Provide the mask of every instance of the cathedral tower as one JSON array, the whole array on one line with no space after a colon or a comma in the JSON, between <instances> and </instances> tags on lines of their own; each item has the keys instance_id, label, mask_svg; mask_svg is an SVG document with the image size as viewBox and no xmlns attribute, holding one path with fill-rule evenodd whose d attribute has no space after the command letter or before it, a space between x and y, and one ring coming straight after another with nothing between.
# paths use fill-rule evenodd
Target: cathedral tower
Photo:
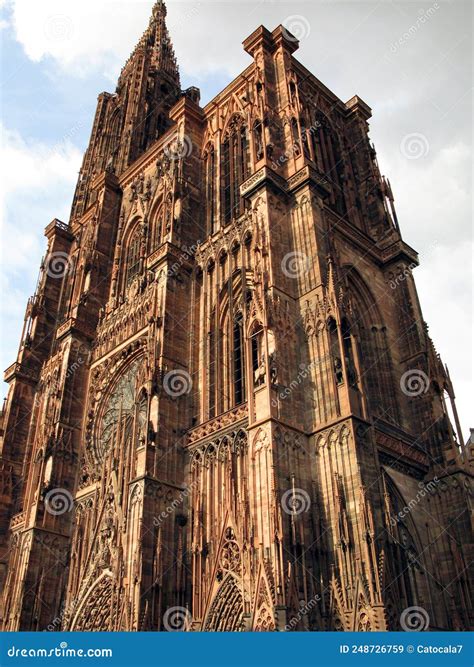
<instances>
[{"instance_id":1,"label":"cathedral tower","mask_svg":"<svg viewBox=\"0 0 474 667\"><path fill-rule=\"evenodd\" d=\"M271 32L261 26L243 42L251 65L203 108L196 87L182 91L162 1L156 3L147 29L122 70L115 94L101 93L68 224L55 220L46 227L47 249L34 296L29 300L17 359L5 373L10 388L3 415L0 467L0 576L3 587L2 620L7 630L379 630L404 628L411 614L431 629L472 628L468 565L472 560L470 493L473 453L463 446L450 378L429 337L412 277L418 254L402 240L389 182L382 176L367 132L371 110L357 95L345 104L294 58L298 40L281 26Z\"/></svg>"}]
</instances>

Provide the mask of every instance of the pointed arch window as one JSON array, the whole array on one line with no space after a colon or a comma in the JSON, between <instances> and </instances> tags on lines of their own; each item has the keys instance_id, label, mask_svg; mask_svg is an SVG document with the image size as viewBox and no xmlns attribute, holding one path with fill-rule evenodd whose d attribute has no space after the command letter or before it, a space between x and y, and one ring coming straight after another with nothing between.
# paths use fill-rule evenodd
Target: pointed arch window
<instances>
[{"instance_id":1,"label":"pointed arch window","mask_svg":"<svg viewBox=\"0 0 474 667\"><path fill-rule=\"evenodd\" d=\"M404 502L396 486L388 474L384 474L382 477L387 499L386 514L390 537L389 546L392 566L395 574L391 587L391 591L400 601L404 607L419 604L419 579L423 566L422 558L415 539L416 529L409 517L404 518Z\"/></svg>"},{"instance_id":2,"label":"pointed arch window","mask_svg":"<svg viewBox=\"0 0 474 667\"><path fill-rule=\"evenodd\" d=\"M101 151L104 156L106 170L113 171L118 151L118 144L120 137L121 111L119 107L113 111L104 136L104 146L102 151Z\"/></svg>"},{"instance_id":3,"label":"pointed arch window","mask_svg":"<svg viewBox=\"0 0 474 667\"><path fill-rule=\"evenodd\" d=\"M309 136L309 132L306 127L306 122L304 118L301 118L300 121L301 134L303 150L303 154L307 159L311 159L310 145Z\"/></svg>"},{"instance_id":4,"label":"pointed arch window","mask_svg":"<svg viewBox=\"0 0 474 667\"><path fill-rule=\"evenodd\" d=\"M162 242L163 234L163 224L164 222L163 207L161 206L157 214L153 224L153 250L157 249Z\"/></svg>"},{"instance_id":5,"label":"pointed arch window","mask_svg":"<svg viewBox=\"0 0 474 667\"><path fill-rule=\"evenodd\" d=\"M147 405L146 394L142 394L142 401L137 402L136 391L137 378L142 361L141 357L133 362L118 379L111 392L105 399L102 407L100 420L93 446L94 459L99 463L103 461L107 453L119 442L124 446L128 446L134 433L144 432L146 425ZM137 429L133 430L133 424L135 416L137 420Z\"/></svg>"},{"instance_id":6,"label":"pointed arch window","mask_svg":"<svg viewBox=\"0 0 474 667\"><path fill-rule=\"evenodd\" d=\"M157 139L158 138L162 136L166 130L166 118L164 114L160 113L161 114L158 114L156 131L155 135Z\"/></svg>"},{"instance_id":7,"label":"pointed arch window","mask_svg":"<svg viewBox=\"0 0 474 667\"><path fill-rule=\"evenodd\" d=\"M265 359L263 341L263 328L260 323L255 323L250 338L252 368L254 380L254 386L256 387L265 384L265 377L266 373L265 366Z\"/></svg>"},{"instance_id":8,"label":"pointed arch window","mask_svg":"<svg viewBox=\"0 0 474 667\"><path fill-rule=\"evenodd\" d=\"M257 119L254 124L253 129L254 138L255 156L257 161L261 160L264 156L264 151L263 144L264 146L263 137L263 125L260 119Z\"/></svg>"},{"instance_id":9,"label":"pointed arch window","mask_svg":"<svg viewBox=\"0 0 474 667\"><path fill-rule=\"evenodd\" d=\"M245 296L248 290L242 288L239 268L231 278L226 281L215 304L210 308L208 317L209 327L207 332L205 369L203 371L206 393L205 410L208 420L247 401L248 389L253 387L252 372L247 364L251 359L250 339L247 337ZM209 287L212 287L212 275L208 268Z\"/></svg>"},{"instance_id":10,"label":"pointed arch window","mask_svg":"<svg viewBox=\"0 0 474 667\"><path fill-rule=\"evenodd\" d=\"M234 398L234 404L237 405L241 404L245 399L245 383L244 360L243 318L242 313L240 312L236 314L233 330L233 366Z\"/></svg>"},{"instance_id":11,"label":"pointed arch window","mask_svg":"<svg viewBox=\"0 0 474 667\"><path fill-rule=\"evenodd\" d=\"M216 336L216 311L214 307L210 315L209 321L208 344L208 363L207 380L208 402L208 418L213 418L216 414L216 409L217 367L217 359L218 357L216 347L218 340ZM209 273L211 287L213 277L212 268Z\"/></svg>"},{"instance_id":12,"label":"pointed arch window","mask_svg":"<svg viewBox=\"0 0 474 667\"><path fill-rule=\"evenodd\" d=\"M297 119L293 117L291 119L291 127L293 147L295 157L298 157L301 153L301 149L299 132Z\"/></svg>"},{"instance_id":13,"label":"pointed arch window","mask_svg":"<svg viewBox=\"0 0 474 667\"><path fill-rule=\"evenodd\" d=\"M214 147L210 146L205 156L206 186L206 231L208 234L212 234L216 231L215 226L215 211L216 203L215 199L216 173L216 160Z\"/></svg>"},{"instance_id":14,"label":"pointed arch window","mask_svg":"<svg viewBox=\"0 0 474 667\"><path fill-rule=\"evenodd\" d=\"M357 371L356 383L359 390L364 391L370 412L385 421L392 421L398 424L399 416L398 396L399 384L395 378L392 363L388 334L387 330L383 323L383 317L377 306L375 299L370 289L354 267L350 267L346 273L351 295L352 309L350 325L352 344L351 348L344 342L348 349L345 354L351 350L354 358ZM343 332L343 338L348 337L348 327Z\"/></svg>"},{"instance_id":15,"label":"pointed arch window","mask_svg":"<svg viewBox=\"0 0 474 667\"><path fill-rule=\"evenodd\" d=\"M137 225L131 235L127 250L126 271L126 285L128 286L138 274L140 270L141 239L141 230L140 225Z\"/></svg>"},{"instance_id":16,"label":"pointed arch window","mask_svg":"<svg viewBox=\"0 0 474 667\"><path fill-rule=\"evenodd\" d=\"M243 213L243 203L239 189L242 182L247 178L249 169L249 158L247 128L237 117L231 124L231 126L226 134L222 148L222 164L221 168L222 172L223 194L223 224L226 225L230 224L232 220Z\"/></svg>"},{"instance_id":17,"label":"pointed arch window","mask_svg":"<svg viewBox=\"0 0 474 667\"><path fill-rule=\"evenodd\" d=\"M331 316L327 323L327 328L329 335L330 348L331 352L334 374L337 385L343 384L344 381L343 368L340 351L336 321Z\"/></svg>"},{"instance_id":18,"label":"pointed arch window","mask_svg":"<svg viewBox=\"0 0 474 667\"><path fill-rule=\"evenodd\" d=\"M341 328L344 350L344 355L349 384L355 388L357 385L357 375L354 361L354 357L352 343L352 336L350 324L346 318L343 318L341 324Z\"/></svg>"},{"instance_id":19,"label":"pointed arch window","mask_svg":"<svg viewBox=\"0 0 474 667\"><path fill-rule=\"evenodd\" d=\"M211 605L204 623L204 631L240 631L244 629L244 625L242 589L238 580L233 573L228 573L219 588Z\"/></svg>"},{"instance_id":20,"label":"pointed arch window","mask_svg":"<svg viewBox=\"0 0 474 667\"><path fill-rule=\"evenodd\" d=\"M294 81L291 81L289 85L290 97L290 103L295 104L297 100L297 90L296 85Z\"/></svg>"},{"instance_id":21,"label":"pointed arch window","mask_svg":"<svg viewBox=\"0 0 474 667\"><path fill-rule=\"evenodd\" d=\"M209 418L214 417L216 408L215 400L216 378L216 358L215 351L216 339L214 330L209 331L209 387L208 391L209 397Z\"/></svg>"},{"instance_id":22,"label":"pointed arch window","mask_svg":"<svg viewBox=\"0 0 474 667\"><path fill-rule=\"evenodd\" d=\"M316 132L312 133L313 149L315 160L319 168L328 178L334 187L330 203L340 215L344 215L346 211L345 201L343 189L343 184L344 166L338 138L326 117L321 114L318 114L313 125L317 128Z\"/></svg>"}]
</instances>

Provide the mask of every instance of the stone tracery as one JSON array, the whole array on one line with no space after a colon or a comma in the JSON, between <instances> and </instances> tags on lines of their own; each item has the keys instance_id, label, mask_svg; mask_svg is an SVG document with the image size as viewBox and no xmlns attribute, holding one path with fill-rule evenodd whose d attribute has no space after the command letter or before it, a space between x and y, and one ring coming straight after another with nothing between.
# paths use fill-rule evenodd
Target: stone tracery
<instances>
[{"instance_id":1,"label":"stone tracery","mask_svg":"<svg viewBox=\"0 0 474 667\"><path fill-rule=\"evenodd\" d=\"M445 391L454 406L452 385L421 321L411 269L417 256L401 239L388 182L381 176L367 133L370 108L356 96L345 104L305 71L292 54L298 46L282 30L257 29L243 44L254 62L210 104L201 109L198 89L182 90L165 22L166 8L156 3L148 29L122 71L115 94L102 93L74 199L70 226L54 220L47 228L48 253L64 253L70 268L59 282L42 269L36 293L28 305L18 359L5 373L12 387L4 415L4 439L0 469L0 553L11 553L5 584L4 618L7 629L45 629L66 600L65 629L163 630L165 610L177 606L190 610L193 629L283 631L296 616L298 629L375 630L396 626L400 608L423 599L440 609L439 626L469 627L469 586L462 568L470 546L444 535L428 560L421 552L419 530L430 544L432 525L415 512L404 518L401 488L416 494L418 480L434 478L432 462L450 467L450 476L422 497L436 523L446 525L468 502L467 452L446 415ZM419 401L402 394L398 374L412 363L429 376L430 385ZM75 509L61 515L48 514L44 498L52 485L67 491ZM451 613L425 573L430 566L446 582L454 581L452 595L460 611ZM165 379L172 372L186 379L183 394L168 392ZM58 574L51 556L64 563L70 550L67 573ZM22 581L34 582L35 592L23 594ZM387 281L397 283L391 300L385 295ZM384 465L389 471L382 489L378 481ZM297 492L303 500L301 513L294 511Z\"/></svg>"}]
</instances>

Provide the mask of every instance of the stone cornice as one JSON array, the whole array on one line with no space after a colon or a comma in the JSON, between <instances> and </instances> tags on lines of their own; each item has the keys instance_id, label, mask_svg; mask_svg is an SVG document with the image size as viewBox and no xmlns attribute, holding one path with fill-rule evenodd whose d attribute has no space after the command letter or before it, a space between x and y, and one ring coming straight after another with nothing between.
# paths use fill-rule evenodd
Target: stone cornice
<instances>
[{"instance_id":1,"label":"stone cornice","mask_svg":"<svg viewBox=\"0 0 474 667\"><path fill-rule=\"evenodd\" d=\"M206 117L214 111L215 107L222 103L233 91L236 88L241 87L244 82L243 80L251 74L255 68L255 64L252 63L234 79L214 98L205 105L203 109Z\"/></svg>"},{"instance_id":2,"label":"stone cornice","mask_svg":"<svg viewBox=\"0 0 474 667\"><path fill-rule=\"evenodd\" d=\"M244 183L241 184L240 189L241 196L245 197L249 196L262 187L266 186L270 186L282 193L286 193L287 189L287 182L273 170L266 166L264 166L247 179Z\"/></svg>"},{"instance_id":3,"label":"stone cornice","mask_svg":"<svg viewBox=\"0 0 474 667\"><path fill-rule=\"evenodd\" d=\"M292 192L296 192L300 188L308 184L311 184L317 187L319 193L324 197L330 193L332 187L331 184L325 176L317 169L310 165L305 165L304 167L287 179L287 189Z\"/></svg>"},{"instance_id":4,"label":"stone cornice","mask_svg":"<svg viewBox=\"0 0 474 667\"><path fill-rule=\"evenodd\" d=\"M15 362L5 370L4 375L4 382L10 382L16 378L35 384L39 379L39 372L29 366L27 366L23 363Z\"/></svg>"},{"instance_id":5,"label":"stone cornice","mask_svg":"<svg viewBox=\"0 0 474 667\"><path fill-rule=\"evenodd\" d=\"M205 422L189 431L187 447L191 446L204 439L219 432L223 433L227 430L245 421L248 417L248 411L247 404L243 404L239 406Z\"/></svg>"},{"instance_id":6,"label":"stone cornice","mask_svg":"<svg viewBox=\"0 0 474 667\"><path fill-rule=\"evenodd\" d=\"M85 338L89 340L93 340L96 332L95 328L90 326L85 322L75 318L70 318L59 326L56 332L56 338L59 339L64 338L68 333L82 334Z\"/></svg>"},{"instance_id":7,"label":"stone cornice","mask_svg":"<svg viewBox=\"0 0 474 667\"><path fill-rule=\"evenodd\" d=\"M150 147L147 151L136 160L120 175L119 184L123 191L132 183L136 176L150 167L153 163L157 161L166 146L176 133L176 125L172 125L164 135L153 144Z\"/></svg>"},{"instance_id":8,"label":"stone cornice","mask_svg":"<svg viewBox=\"0 0 474 667\"><path fill-rule=\"evenodd\" d=\"M65 223L57 219L53 219L49 225L45 229L44 234L49 240L54 236L61 236L65 239L70 242L74 239L74 235L73 235L69 226Z\"/></svg>"}]
</instances>

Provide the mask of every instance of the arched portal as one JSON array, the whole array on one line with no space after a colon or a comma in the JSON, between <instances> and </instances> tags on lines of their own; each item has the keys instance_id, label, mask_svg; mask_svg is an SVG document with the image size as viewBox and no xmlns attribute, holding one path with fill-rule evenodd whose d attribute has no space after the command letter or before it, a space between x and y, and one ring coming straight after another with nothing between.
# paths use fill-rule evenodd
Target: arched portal
<instances>
[{"instance_id":1,"label":"arched portal","mask_svg":"<svg viewBox=\"0 0 474 667\"><path fill-rule=\"evenodd\" d=\"M239 631L244 630L243 611L243 597L237 578L231 574L228 574L217 591L206 618L203 628L204 631L218 631L222 632Z\"/></svg>"},{"instance_id":2,"label":"arched portal","mask_svg":"<svg viewBox=\"0 0 474 667\"><path fill-rule=\"evenodd\" d=\"M108 571L104 571L100 577L95 581L85 594L83 599L78 606L78 610L71 624L70 631L108 631L112 630L111 621L113 617L111 605L112 601L113 585L112 574Z\"/></svg>"}]
</instances>

